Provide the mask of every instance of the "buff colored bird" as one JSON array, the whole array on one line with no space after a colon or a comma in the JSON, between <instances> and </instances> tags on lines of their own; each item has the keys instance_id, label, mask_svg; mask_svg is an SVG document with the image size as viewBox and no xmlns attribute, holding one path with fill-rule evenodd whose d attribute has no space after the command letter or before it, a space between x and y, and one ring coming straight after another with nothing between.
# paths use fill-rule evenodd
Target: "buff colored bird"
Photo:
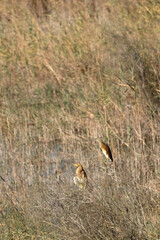
<instances>
[{"instance_id":1,"label":"buff colored bird","mask_svg":"<svg viewBox=\"0 0 160 240\"><path fill-rule=\"evenodd\" d=\"M112 154L110 149L108 145L109 144L104 143L101 139L98 139L99 144L100 148L107 159L108 160L111 162L113 162Z\"/></svg>"},{"instance_id":2,"label":"buff colored bird","mask_svg":"<svg viewBox=\"0 0 160 240\"><path fill-rule=\"evenodd\" d=\"M81 164L77 163L79 164L75 164L72 166L77 166L76 173L77 177L76 175L73 179L75 184L81 189L85 189L87 181L87 175Z\"/></svg>"}]
</instances>

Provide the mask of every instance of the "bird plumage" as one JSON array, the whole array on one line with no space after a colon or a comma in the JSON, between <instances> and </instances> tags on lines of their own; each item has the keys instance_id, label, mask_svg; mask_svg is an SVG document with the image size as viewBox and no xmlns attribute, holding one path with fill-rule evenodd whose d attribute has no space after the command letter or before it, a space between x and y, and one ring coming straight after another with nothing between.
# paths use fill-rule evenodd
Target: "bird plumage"
<instances>
[{"instance_id":1,"label":"bird plumage","mask_svg":"<svg viewBox=\"0 0 160 240\"><path fill-rule=\"evenodd\" d=\"M104 143L101 139L98 139L99 143L99 145L102 151L106 158L112 162L113 162L112 154L110 149L108 145L109 144Z\"/></svg>"},{"instance_id":2,"label":"bird plumage","mask_svg":"<svg viewBox=\"0 0 160 240\"><path fill-rule=\"evenodd\" d=\"M74 166L77 166L76 173L76 175L78 176L74 177L74 183L79 186L80 189L85 188L85 187L87 180L87 175L81 164L74 164Z\"/></svg>"}]
</instances>

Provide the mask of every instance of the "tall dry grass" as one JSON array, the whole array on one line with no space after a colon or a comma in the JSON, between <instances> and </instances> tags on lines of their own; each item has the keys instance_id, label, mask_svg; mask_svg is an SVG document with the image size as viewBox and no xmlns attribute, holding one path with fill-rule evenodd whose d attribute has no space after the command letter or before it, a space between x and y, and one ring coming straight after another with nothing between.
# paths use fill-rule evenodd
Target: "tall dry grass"
<instances>
[{"instance_id":1,"label":"tall dry grass","mask_svg":"<svg viewBox=\"0 0 160 240\"><path fill-rule=\"evenodd\" d=\"M0 147L0 185L0 233L1 239L64 239L68 240L133 239L140 239L155 240L160 238L159 219L159 173L160 135L159 117L160 113L159 30L159 17L160 9L157 1L88 1L38 1L34 0L24 1L8 1L2 0L0 4L1 15L0 20L0 80ZM76 162L81 162L87 173L89 180L89 187L80 192L74 185L72 180L75 172L71 165ZM110 144L114 160L113 164L106 164L95 140L97 137L101 137Z\"/></svg>"}]
</instances>

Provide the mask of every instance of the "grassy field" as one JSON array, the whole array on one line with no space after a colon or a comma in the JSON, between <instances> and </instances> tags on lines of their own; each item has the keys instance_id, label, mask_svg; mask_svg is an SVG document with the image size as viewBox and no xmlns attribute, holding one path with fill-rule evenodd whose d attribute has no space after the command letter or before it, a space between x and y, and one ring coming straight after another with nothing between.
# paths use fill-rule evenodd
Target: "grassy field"
<instances>
[{"instance_id":1,"label":"grassy field","mask_svg":"<svg viewBox=\"0 0 160 240\"><path fill-rule=\"evenodd\" d=\"M160 181L160 32L160 2L156 0L134 0L130 1L108 0L91 0L73 1L39 0L18 1L0 0L0 7L0 240L35 240L119 240L160 240ZM79 162L82 164L88 176L89 187L82 191L78 190L73 183L73 177L76 169L71 166ZM101 138L110 145L113 155L114 163L106 163L97 143L96 137Z\"/></svg>"}]
</instances>

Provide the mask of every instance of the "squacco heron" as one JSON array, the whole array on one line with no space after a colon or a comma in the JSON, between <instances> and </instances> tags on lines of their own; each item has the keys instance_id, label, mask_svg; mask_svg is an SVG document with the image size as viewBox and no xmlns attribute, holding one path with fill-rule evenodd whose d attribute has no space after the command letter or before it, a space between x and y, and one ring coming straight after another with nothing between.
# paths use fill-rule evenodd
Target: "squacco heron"
<instances>
[{"instance_id":1,"label":"squacco heron","mask_svg":"<svg viewBox=\"0 0 160 240\"><path fill-rule=\"evenodd\" d=\"M77 166L76 173L77 177L76 175L73 179L75 184L81 189L85 189L87 181L87 175L81 164L77 163L79 164L73 164L73 166Z\"/></svg>"},{"instance_id":2,"label":"squacco heron","mask_svg":"<svg viewBox=\"0 0 160 240\"><path fill-rule=\"evenodd\" d=\"M107 159L108 160L111 162L113 162L112 154L110 149L108 145L109 144L104 143L101 139L98 139L99 144L100 148Z\"/></svg>"}]
</instances>

